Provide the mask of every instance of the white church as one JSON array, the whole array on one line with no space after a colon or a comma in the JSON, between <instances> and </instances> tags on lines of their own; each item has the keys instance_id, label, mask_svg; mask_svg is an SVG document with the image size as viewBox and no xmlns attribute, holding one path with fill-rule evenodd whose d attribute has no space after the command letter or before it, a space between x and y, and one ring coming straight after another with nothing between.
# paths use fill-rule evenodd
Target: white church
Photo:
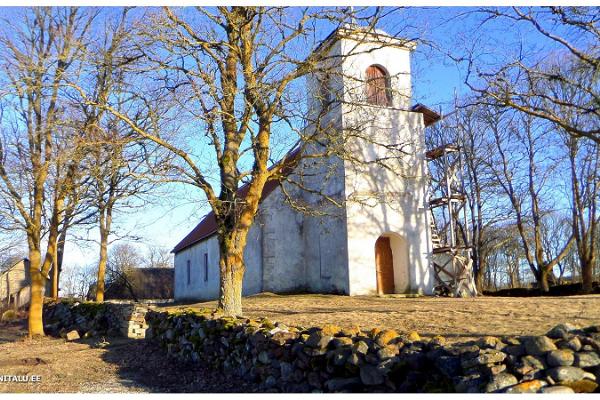
<instances>
[{"instance_id":1,"label":"white church","mask_svg":"<svg viewBox=\"0 0 600 400\"><path fill-rule=\"evenodd\" d=\"M368 121L368 125L361 128L362 133L372 141L356 142L352 152L365 163L358 163L332 156L317 162L310 158L303 159L292 174L305 175L304 185L342 200L343 207L324 207L332 212L321 215L297 211L288 204L289 192L307 204L322 205L316 195L290 187L285 192L277 182L267 182L260 208L249 234L244 256L246 268L243 284L243 295L250 295L262 292L286 293L301 292L364 295L406 293L433 294L434 287L433 252L427 199L428 183L424 128L439 120L439 115L423 106L411 104L411 80L410 57L415 45L388 36L382 32L357 34L340 29L333 32L325 41L330 55L341 55L336 78L327 83L336 95L344 98L327 111L327 119L341 129ZM219 297L219 250L214 215L210 213L172 250L175 255L175 278L174 291L176 300L211 300ZM323 104L322 91L323 80L313 76L308 79L310 113L318 113ZM402 158L393 172L371 161L381 155L382 149L392 149L402 147ZM301 174L301 168L317 170L314 174Z\"/></svg>"}]
</instances>

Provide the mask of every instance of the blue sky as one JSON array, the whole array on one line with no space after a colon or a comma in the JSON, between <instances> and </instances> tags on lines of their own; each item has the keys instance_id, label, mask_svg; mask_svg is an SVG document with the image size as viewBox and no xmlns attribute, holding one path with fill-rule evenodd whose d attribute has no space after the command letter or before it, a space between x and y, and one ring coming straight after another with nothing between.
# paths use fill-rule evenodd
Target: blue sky
<instances>
[{"instance_id":1,"label":"blue sky","mask_svg":"<svg viewBox=\"0 0 600 400\"><path fill-rule=\"evenodd\" d=\"M459 96L469 92L464 83L464 70L462 66L458 66L444 54L445 50L454 54L473 43L486 58L486 45L492 50L501 45L509 49L514 48L511 44L525 40L532 54L546 49L540 49L535 35L529 30L515 29L506 23L493 23L483 29L477 27L479 17L465 12L472 11L464 8L412 8L384 21L380 28L392 33L400 26L408 25L407 34L416 35L427 43L419 45L413 56L413 102L423 103L436 110L451 111L455 93ZM114 237L130 234L139 238L136 242L141 247L152 245L162 246L170 249L194 227L208 210L204 197L200 190L192 187L184 187L180 184L170 184L149 204L128 214L116 215L116 227L118 235ZM67 244L65 259L66 265L81 265L94 262L98 246L94 243L97 227L88 232L78 232L78 236L88 237L89 241L84 241L77 245L72 241ZM330 33L330 29L324 29L323 37Z\"/></svg>"}]
</instances>

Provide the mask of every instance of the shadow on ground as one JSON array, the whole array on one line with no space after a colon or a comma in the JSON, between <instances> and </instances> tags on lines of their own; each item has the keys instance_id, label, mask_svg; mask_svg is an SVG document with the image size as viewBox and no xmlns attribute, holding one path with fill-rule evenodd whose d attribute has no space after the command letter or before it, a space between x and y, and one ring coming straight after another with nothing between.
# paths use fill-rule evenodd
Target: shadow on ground
<instances>
[{"instance_id":1,"label":"shadow on ground","mask_svg":"<svg viewBox=\"0 0 600 400\"><path fill-rule=\"evenodd\" d=\"M135 393L144 392L167 393L243 393L256 391L255 385L239 379L233 379L219 372L217 368L207 365L196 365L180 362L168 356L166 351L148 340L137 340L117 337L81 339L69 342L63 339L49 336L27 340L27 320L23 319L7 323L0 323L0 375L38 375L42 377L41 383L30 383L0 384L0 393Z\"/></svg>"},{"instance_id":2,"label":"shadow on ground","mask_svg":"<svg viewBox=\"0 0 600 400\"><path fill-rule=\"evenodd\" d=\"M16 321L6 322L0 322L0 345L6 343L14 342L21 339L26 336L27 328L27 319L21 319Z\"/></svg>"},{"instance_id":3,"label":"shadow on ground","mask_svg":"<svg viewBox=\"0 0 600 400\"><path fill-rule=\"evenodd\" d=\"M102 360L118 367L117 373L124 386L141 388L150 392L171 393L236 393L255 392L256 388L248 382L241 380L234 380L210 366L202 366L178 361L168 356L166 351L148 340L118 338L106 339L110 343L104 346L105 352L101 355ZM99 346L97 341L91 344L91 346Z\"/></svg>"}]
</instances>

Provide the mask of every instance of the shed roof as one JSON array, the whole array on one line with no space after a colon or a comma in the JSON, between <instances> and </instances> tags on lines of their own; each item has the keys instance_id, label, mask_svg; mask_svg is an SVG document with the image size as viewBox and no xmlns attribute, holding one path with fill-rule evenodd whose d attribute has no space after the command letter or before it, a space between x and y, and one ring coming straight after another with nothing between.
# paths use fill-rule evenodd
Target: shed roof
<instances>
[{"instance_id":1,"label":"shed roof","mask_svg":"<svg viewBox=\"0 0 600 400\"><path fill-rule=\"evenodd\" d=\"M441 119L441 115L422 104L418 103L411 108L413 112L418 112L423 114L425 126L427 127L432 125Z\"/></svg>"},{"instance_id":2,"label":"shed roof","mask_svg":"<svg viewBox=\"0 0 600 400\"><path fill-rule=\"evenodd\" d=\"M26 263L29 261L28 258L20 258L16 259L9 264L10 266L5 269L1 271L0 270L0 275L3 275L7 273L13 269L17 266L22 262Z\"/></svg>"},{"instance_id":3,"label":"shed roof","mask_svg":"<svg viewBox=\"0 0 600 400\"><path fill-rule=\"evenodd\" d=\"M173 298L174 268L160 268L154 267L152 268L129 268L124 272L122 277L114 282L106 288L105 295L105 299L169 299Z\"/></svg>"}]
</instances>

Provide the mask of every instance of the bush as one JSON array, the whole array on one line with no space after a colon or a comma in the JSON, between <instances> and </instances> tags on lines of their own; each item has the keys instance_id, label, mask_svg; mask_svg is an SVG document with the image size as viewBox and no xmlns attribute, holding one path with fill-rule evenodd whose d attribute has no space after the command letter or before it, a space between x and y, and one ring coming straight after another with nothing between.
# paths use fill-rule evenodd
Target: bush
<instances>
[{"instance_id":1,"label":"bush","mask_svg":"<svg viewBox=\"0 0 600 400\"><path fill-rule=\"evenodd\" d=\"M16 318L17 320L17 315L16 311L12 310L6 310L2 315L0 319L1 322L7 322L14 321Z\"/></svg>"}]
</instances>

